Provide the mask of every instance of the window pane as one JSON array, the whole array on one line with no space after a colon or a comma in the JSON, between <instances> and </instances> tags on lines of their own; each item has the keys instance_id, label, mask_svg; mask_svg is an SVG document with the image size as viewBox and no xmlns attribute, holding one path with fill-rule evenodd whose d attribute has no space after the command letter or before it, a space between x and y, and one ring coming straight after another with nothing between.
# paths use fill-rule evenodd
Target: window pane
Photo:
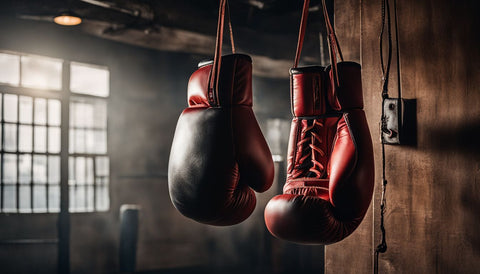
<instances>
[{"instance_id":1,"label":"window pane","mask_svg":"<svg viewBox=\"0 0 480 274\"><path fill-rule=\"evenodd\" d=\"M96 204L97 210L102 211L108 210L109 204L108 187L104 186L97 186L96 189Z\"/></svg>"},{"instance_id":2,"label":"window pane","mask_svg":"<svg viewBox=\"0 0 480 274\"><path fill-rule=\"evenodd\" d=\"M99 176L108 176L109 174L109 158L107 157L96 157L96 175Z\"/></svg>"},{"instance_id":3,"label":"window pane","mask_svg":"<svg viewBox=\"0 0 480 274\"><path fill-rule=\"evenodd\" d=\"M8 185L4 185L4 206L3 211L6 212L15 212L17 211L16 198L16 186Z\"/></svg>"},{"instance_id":4,"label":"window pane","mask_svg":"<svg viewBox=\"0 0 480 274\"><path fill-rule=\"evenodd\" d=\"M31 155L27 154L23 155L19 155L19 183L22 184L30 184L31 180Z\"/></svg>"},{"instance_id":5,"label":"window pane","mask_svg":"<svg viewBox=\"0 0 480 274\"><path fill-rule=\"evenodd\" d=\"M93 184L94 182L94 176L93 171L94 173L93 164L93 158L87 158L86 161L86 183L89 184Z\"/></svg>"},{"instance_id":6,"label":"window pane","mask_svg":"<svg viewBox=\"0 0 480 274\"><path fill-rule=\"evenodd\" d=\"M49 99L48 102L48 124L51 126L60 126L61 122L61 105L59 100Z\"/></svg>"},{"instance_id":7,"label":"window pane","mask_svg":"<svg viewBox=\"0 0 480 274\"><path fill-rule=\"evenodd\" d=\"M76 123L75 124L76 116L76 112L77 104L73 102L70 102L69 112L70 110L69 117L69 124L70 128L74 127Z\"/></svg>"},{"instance_id":8,"label":"window pane","mask_svg":"<svg viewBox=\"0 0 480 274\"><path fill-rule=\"evenodd\" d=\"M86 159L83 157L77 157L75 163L75 172L76 178L75 176L76 182L76 184L84 184L86 180Z\"/></svg>"},{"instance_id":9,"label":"window pane","mask_svg":"<svg viewBox=\"0 0 480 274\"><path fill-rule=\"evenodd\" d=\"M59 153L60 151L61 142L60 139L60 128L58 127L49 127L48 144L48 152L53 153Z\"/></svg>"},{"instance_id":10,"label":"window pane","mask_svg":"<svg viewBox=\"0 0 480 274\"><path fill-rule=\"evenodd\" d=\"M81 102L72 102L70 105L71 109L70 112L70 126L76 128L83 128L87 127L89 128L93 127L94 123L94 109L93 105Z\"/></svg>"},{"instance_id":11,"label":"window pane","mask_svg":"<svg viewBox=\"0 0 480 274\"><path fill-rule=\"evenodd\" d=\"M34 212L46 212L47 205L46 202L46 188L45 186L41 186L35 185L33 188L33 204Z\"/></svg>"},{"instance_id":12,"label":"window pane","mask_svg":"<svg viewBox=\"0 0 480 274\"><path fill-rule=\"evenodd\" d=\"M77 97L73 97L70 106L70 126L77 128L83 128L85 127L90 128L105 129L107 125L107 109L105 100L101 99L83 98Z\"/></svg>"},{"instance_id":13,"label":"window pane","mask_svg":"<svg viewBox=\"0 0 480 274\"><path fill-rule=\"evenodd\" d=\"M87 211L93 211L94 209L94 187L92 186L87 186L87 190L86 194L87 198Z\"/></svg>"},{"instance_id":14,"label":"window pane","mask_svg":"<svg viewBox=\"0 0 480 274\"><path fill-rule=\"evenodd\" d=\"M18 86L19 82L20 69L19 62L20 62L20 58L18 55L14 55L5 53L0 53L0 82Z\"/></svg>"},{"instance_id":15,"label":"window pane","mask_svg":"<svg viewBox=\"0 0 480 274\"><path fill-rule=\"evenodd\" d=\"M12 151L13 152L17 150L17 125L15 124L5 124L4 127L5 134L4 145L4 149L8 151Z\"/></svg>"},{"instance_id":16,"label":"window pane","mask_svg":"<svg viewBox=\"0 0 480 274\"><path fill-rule=\"evenodd\" d=\"M107 125L107 109L106 102L103 100L96 100L95 104L94 113L94 127L97 128L106 129Z\"/></svg>"},{"instance_id":17,"label":"window pane","mask_svg":"<svg viewBox=\"0 0 480 274\"><path fill-rule=\"evenodd\" d=\"M94 108L92 104L79 104L83 107L80 108L78 108L82 110L81 116L76 116L78 121L78 117L81 117L81 120L78 126L90 128L93 127L94 123Z\"/></svg>"},{"instance_id":18,"label":"window pane","mask_svg":"<svg viewBox=\"0 0 480 274\"><path fill-rule=\"evenodd\" d=\"M37 152L46 152L46 127L44 126L35 126L34 129L35 140L34 143L34 151Z\"/></svg>"},{"instance_id":19,"label":"window pane","mask_svg":"<svg viewBox=\"0 0 480 274\"><path fill-rule=\"evenodd\" d=\"M78 186L76 187L75 198L75 208L80 211L84 211L84 210L86 206L86 199L85 186Z\"/></svg>"},{"instance_id":20,"label":"window pane","mask_svg":"<svg viewBox=\"0 0 480 274\"><path fill-rule=\"evenodd\" d=\"M110 182L109 181L108 177L97 177L96 180L96 184L99 185L106 185Z\"/></svg>"},{"instance_id":21,"label":"window pane","mask_svg":"<svg viewBox=\"0 0 480 274\"><path fill-rule=\"evenodd\" d=\"M19 189L19 211L23 213L27 213L31 212L31 190L30 186L20 186Z\"/></svg>"},{"instance_id":22,"label":"window pane","mask_svg":"<svg viewBox=\"0 0 480 274\"><path fill-rule=\"evenodd\" d=\"M19 128L19 151L24 152L31 152L32 150L32 126L28 125L20 125Z\"/></svg>"},{"instance_id":23,"label":"window pane","mask_svg":"<svg viewBox=\"0 0 480 274\"><path fill-rule=\"evenodd\" d=\"M20 100L19 105L20 109L19 110L19 119L20 123L32 123L32 113L33 115L32 108L33 102L32 97L20 96Z\"/></svg>"},{"instance_id":24,"label":"window pane","mask_svg":"<svg viewBox=\"0 0 480 274\"><path fill-rule=\"evenodd\" d=\"M21 69L22 81L22 85L28 87L46 89L53 89L57 90L61 89L62 71L62 61L49 58L40 57L34 56L22 56L21 59L22 66Z\"/></svg>"},{"instance_id":25,"label":"window pane","mask_svg":"<svg viewBox=\"0 0 480 274\"><path fill-rule=\"evenodd\" d=\"M69 211L71 212L75 212L76 204L75 196L76 188L75 186L69 186Z\"/></svg>"},{"instance_id":26,"label":"window pane","mask_svg":"<svg viewBox=\"0 0 480 274\"><path fill-rule=\"evenodd\" d=\"M85 130L77 130L75 131L74 144L75 144L74 148L74 152L80 153L84 153L86 144L85 143Z\"/></svg>"},{"instance_id":27,"label":"window pane","mask_svg":"<svg viewBox=\"0 0 480 274\"><path fill-rule=\"evenodd\" d=\"M106 131L95 131L95 153L103 154L107 152L107 140Z\"/></svg>"},{"instance_id":28,"label":"window pane","mask_svg":"<svg viewBox=\"0 0 480 274\"><path fill-rule=\"evenodd\" d=\"M74 153L75 151L75 134L76 134L75 130L71 129L69 131L69 153Z\"/></svg>"},{"instance_id":29,"label":"window pane","mask_svg":"<svg viewBox=\"0 0 480 274\"><path fill-rule=\"evenodd\" d=\"M18 99L17 95L8 94L4 94L4 121L9 122L17 122L17 111Z\"/></svg>"},{"instance_id":30,"label":"window pane","mask_svg":"<svg viewBox=\"0 0 480 274\"><path fill-rule=\"evenodd\" d=\"M17 156L14 154L4 154L4 173L3 175L4 183L8 184L9 183L16 183L17 173Z\"/></svg>"},{"instance_id":31,"label":"window pane","mask_svg":"<svg viewBox=\"0 0 480 274\"><path fill-rule=\"evenodd\" d=\"M33 182L36 183L41 184L45 184L47 181L47 157L43 155L34 155L33 158Z\"/></svg>"},{"instance_id":32,"label":"window pane","mask_svg":"<svg viewBox=\"0 0 480 274\"><path fill-rule=\"evenodd\" d=\"M109 95L109 71L104 68L96 67L84 64L71 62L71 67L70 88L72 92L97 96L106 97Z\"/></svg>"},{"instance_id":33,"label":"window pane","mask_svg":"<svg viewBox=\"0 0 480 274\"><path fill-rule=\"evenodd\" d=\"M46 111L47 102L46 99L38 98L36 98L35 101L35 116L34 118L35 124L45 125L47 120L46 117L47 112Z\"/></svg>"},{"instance_id":34,"label":"window pane","mask_svg":"<svg viewBox=\"0 0 480 274\"><path fill-rule=\"evenodd\" d=\"M60 187L55 185L56 186L50 186L48 191L49 205L49 212L59 212L60 210Z\"/></svg>"},{"instance_id":35,"label":"window pane","mask_svg":"<svg viewBox=\"0 0 480 274\"><path fill-rule=\"evenodd\" d=\"M75 184L75 158L73 157L69 157L69 170L68 175L69 179L69 184L71 185Z\"/></svg>"},{"instance_id":36,"label":"window pane","mask_svg":"<svg viewBox=\"0 0 480 274\"><path fill-rule=\"evenodd\" d=\"M85 133L85 140L86 152L89 153L96 153L95 140L94 130L86 130Z\"/></svg>"},{"instance_id":37,"label":"window pane","mask_svg":"<svg viewBox=\"0 0 480 274\"><path fill-rule=\"evenodd\" d=\"M48 180L49 184L59 184L60 182L60 157L58 156L49 156L48 159Z\"/></svg>"}]
</instances>

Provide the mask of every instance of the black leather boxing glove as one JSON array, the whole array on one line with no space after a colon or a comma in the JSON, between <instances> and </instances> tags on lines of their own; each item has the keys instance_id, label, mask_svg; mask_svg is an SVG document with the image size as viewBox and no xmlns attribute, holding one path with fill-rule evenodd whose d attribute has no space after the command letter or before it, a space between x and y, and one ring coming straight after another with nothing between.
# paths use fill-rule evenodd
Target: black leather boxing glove
<instances>
[{"instance_id":1,"label":"black leather boxing glove","mask_svg":"<svg viewBox=\"0 0 480 274\"><path fill-rule=\"evenodd\" d=\"M256 200L254 191L262 192L268 189L273 181L274 171L272 157L252 110L252 64L250 56L239 54L222 56L216 92L209 92L209 80L212 69L212 63L205 64L192 74L188 84L188 105L179 118L170 154L168 174L169 193L174 206L184 215L199 222L214 225L232 225L245 220L255 208Z\"/></svg>"}]
</instances>

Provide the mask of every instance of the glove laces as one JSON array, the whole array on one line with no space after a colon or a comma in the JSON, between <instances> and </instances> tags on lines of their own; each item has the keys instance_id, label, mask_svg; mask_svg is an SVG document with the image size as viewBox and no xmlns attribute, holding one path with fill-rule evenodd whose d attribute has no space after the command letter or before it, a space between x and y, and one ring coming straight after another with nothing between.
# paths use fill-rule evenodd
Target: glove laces
<instances>
[{"instance_id":1,"label":"glove laces","mask_svg":"<svg viewBox=\"0 0 480 274\"><path fill-rule=\"evenodd\" d=\"M295 178L301 177L303 175L306 177L311 177L321 179L325 172L325 166L319 161L321 158L326 156L325 152L319 147L316 145L323 143L322 137L312 130L318 127L322 127L325 125L316 119L314 119L312 124L308 126L303 129L300 136L304 136L297 142L297 151L304 155L299 159L294 168L292 173L292 177ZM312 166L308 170L308 172L305 176L305 168L310 165ZM306 148L307 144L310 149Z\"/></svg>"}]
</instances>

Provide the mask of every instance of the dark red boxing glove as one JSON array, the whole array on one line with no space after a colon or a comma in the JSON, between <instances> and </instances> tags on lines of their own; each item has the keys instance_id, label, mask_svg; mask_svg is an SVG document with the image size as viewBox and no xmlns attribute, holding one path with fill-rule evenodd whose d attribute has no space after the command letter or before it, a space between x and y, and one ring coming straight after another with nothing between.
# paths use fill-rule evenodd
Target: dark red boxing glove
<instances>
[{"instance_id":1,"label":"dark red boxing glove","mask_svg":"<svg viewBox=\"0 0 480 274\"><path fill-rule=\"evenodd\" d=\"M291 69L291 95L293 116L288 151L287 181L283 189L284 194L274 197L265 207L265 222L270 232L278 238L300 243L330 244L342 240L353 232L361 222L369 206L373 192L374 178L374 164L371 138L363 108L363 103L360 65L352 62L339 62L337 66L340 86L335 88L333 74L330 69L317 66Z\"/></svg>"},{"instance_id":2,"label":"dark red boxing glove","mask_svg":"<svg viewBox=\"0 0 480 274\"><path fill-rule=\"evenodd\" d=\"M215 92L209 92L209 79L212 68L211 63L202 66L191 76L188 86L188 101L189 107L184 110L178 121L170 154L168 174L169 192L173 204L183 215L202 223L214 225L232 225L245 220L255 208L256 200L254 191L262 192L268 189L273 182L274 170L272 156L255 118L252 108L252 65L250 56L239 54L222 56L217 86Z\"/></svg>"}]
</instances>

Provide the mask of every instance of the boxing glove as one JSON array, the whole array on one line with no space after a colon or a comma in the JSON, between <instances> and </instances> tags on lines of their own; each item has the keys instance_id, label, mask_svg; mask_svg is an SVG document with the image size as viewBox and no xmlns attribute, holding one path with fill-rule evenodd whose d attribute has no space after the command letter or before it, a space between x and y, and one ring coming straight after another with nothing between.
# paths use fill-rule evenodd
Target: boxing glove
<instances>
[{"instance_id":1,"label":"boxing glove","mask_svg":"<svg viewBox=\"0 0 480 274\"><path fill-rule=\"evenodd\" d=\"M233 225L246 219L254 210L256 203L255 191L262 192L268 189L273 182L274 170L272 157L252 110L252 62L250 56L239 54L222 56L215 93L211 92L209 80L212 72L212 63L201 64L198 70L193 73L188 84L188 107L181 114L177 124L169 160L168 175L169 193L174 206L184 215L201 223L213 225Z\"/></svg>"},{"instance_id":2,"label":"boxing glove","mask_svg":"<svg viewBox=\"0 0 480 274\"><path fill-rule=\"evenodd\" d=\"M330 67L325 69L319 66L290 69L291 85L291 97L293 117L289 142L288 153L287 177L282 194L271 199L267 205L264 213L266 225L270 232L278 238L300 243L321 244L329 244L340 241L352 233L361 222L369 206L372 197L374 181L374 164L371 138L363 108L363 103L360 65L352 62L340 62L336 64L337 72L335 76Z\"/></svg>"}]
</instances>

